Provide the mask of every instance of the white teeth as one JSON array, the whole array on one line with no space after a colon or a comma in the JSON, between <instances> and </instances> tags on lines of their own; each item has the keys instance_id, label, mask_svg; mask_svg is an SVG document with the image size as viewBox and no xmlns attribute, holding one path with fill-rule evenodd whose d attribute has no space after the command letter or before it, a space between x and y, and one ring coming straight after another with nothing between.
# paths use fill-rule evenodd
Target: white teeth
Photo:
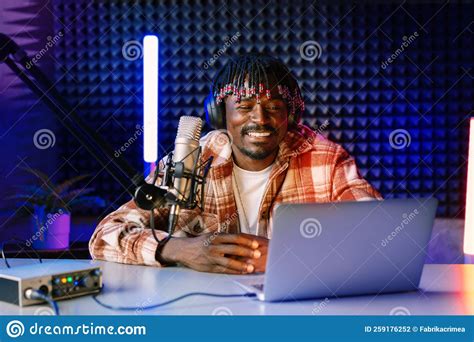
<instances>
[{"instance_id":1,"label":"white teeth","mask_svg":"<svg viewBox=\"0 0 474 342\"><path fill-rule=\"evenodd\" d=\"M247 133L249 136L260 137L266 137L270 135L272 133L268 132L249 132Z\"/></svg>"}]
</instances>

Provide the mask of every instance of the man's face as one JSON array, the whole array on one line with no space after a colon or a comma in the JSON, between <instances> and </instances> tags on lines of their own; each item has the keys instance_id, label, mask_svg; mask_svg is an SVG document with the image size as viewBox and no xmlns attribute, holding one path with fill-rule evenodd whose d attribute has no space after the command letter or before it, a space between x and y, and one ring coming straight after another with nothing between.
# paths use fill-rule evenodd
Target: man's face
<instances>
[{"instance_id":1,"label":"man's face","mask_svg":"<svg viewBox=\"0 0 474 342\"><path fill-rule=\"evenodd\" d=\"M245 156L257 161L263 160L277 153L279 144L283 139L287 131L288 125L288 110L286 104L276 90L272 90L270 100L262 93L259 105L255 97L249 98L242 98L239 103L236 96L228 96L225 100L226 123L227 129L233 140L233 149L237 148L240 153Z\"/></svg>"}]
</instances>

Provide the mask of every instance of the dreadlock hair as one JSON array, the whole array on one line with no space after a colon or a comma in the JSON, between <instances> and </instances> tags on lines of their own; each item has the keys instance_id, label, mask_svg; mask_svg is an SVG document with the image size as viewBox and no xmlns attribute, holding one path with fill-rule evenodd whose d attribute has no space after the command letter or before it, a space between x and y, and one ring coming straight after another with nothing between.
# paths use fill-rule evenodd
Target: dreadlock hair
<instances>
[{"instance_id":1,"label":"dreadlock hair","mask_svg":"<svg viewBox=\"0 0 474 342\"><path fill-rule=\"evenodd\" d=\"M264 54L248 54L239 56L237 59L232 59L222 68L217 73L212 84L211 89L217 104L221 104L228 95L236 95L238 103L243 98L256 97L257 103L260 103L261 96L266 96L269 100L271 97L271 90L277 87L279 93L282 97L287 106L289 113L289 120L291 124L298 122L304 110L304 101L299 87L297 81L285 64L278 59Z\"/></svg>"}]
</instances>

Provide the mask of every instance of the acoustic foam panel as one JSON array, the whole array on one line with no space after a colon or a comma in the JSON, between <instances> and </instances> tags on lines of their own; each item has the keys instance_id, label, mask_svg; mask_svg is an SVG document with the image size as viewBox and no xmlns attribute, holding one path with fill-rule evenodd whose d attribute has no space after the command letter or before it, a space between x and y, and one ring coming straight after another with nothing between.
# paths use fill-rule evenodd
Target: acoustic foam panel
<instances>
[{"instance_id":1,"label":"acoustic foam panel","mask_svg":"<svg viewBox=\"0 0 474 342\"><path fill-rule=\"evenodd\" d=\"M386 198L434 196L440 200L438 216L463 216L467 147L467 117L473 114L473 75L472 4L357 4L348 2L343 4L297 1L289 3L270 1L173 1L78 1L72 2L55 0L54 9L57 30L64 29L64 37L55 48L55 58L63 63L56 73L61 91L78 110L85 120L118 149L134 136L142 118L142 60L139 55L124 55L124 48L141 41L145 34L152 33L160 36L160 79L159 112L161 152L172 150L178 120L181 115L198 115L204 118L203 102L215 72L229 58L245 52L266 52L278 57L286 63L300 81L307 105L304 122L345 147L356 159L362 173ZM70 136L64 133L62 147L64 156L75 156L71 161L75 168L88 172L97 170L93 184L112 201L109 211L128 199L119 187ZM134 166L142 168L142 136L123 152ZM312 60L302 58L300 47L307 41L316 41L321 47L321 56ZM406 139L402 149L392 137L400 130ZM397 51L404 42L410 42L399 55ZM392 54L397 54L390 64L386 62ZM214 64L210 60L216 53L218 57ZM218 52L228 45L224 54ZM69 171L65 167L62 174L67 175Z\"/></svg>"}]
</instances>

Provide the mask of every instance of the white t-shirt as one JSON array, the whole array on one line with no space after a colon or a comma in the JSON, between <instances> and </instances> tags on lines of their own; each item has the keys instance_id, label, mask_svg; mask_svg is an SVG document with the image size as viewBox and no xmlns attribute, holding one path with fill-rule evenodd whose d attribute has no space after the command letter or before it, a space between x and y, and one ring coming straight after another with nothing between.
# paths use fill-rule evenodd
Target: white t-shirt
<instances>
[{"instance_id":1,"label":"white t-shirt","mask_svg":"<svg viewBox=\"0 0 474 342\"><path fill-rule=\"evenodd\" d=\"M257 235L258 213L267 182L268 182L273 164L266 168L260 171L251 171L245 170L239 167L234 163L233 170L234 174L233 181L233 190L239 216L240 230L243 233ZM248 226L245 218L246 216L248 220ZM237 182L237 187L235 182Z\"/></svg>"}]
</instances>

